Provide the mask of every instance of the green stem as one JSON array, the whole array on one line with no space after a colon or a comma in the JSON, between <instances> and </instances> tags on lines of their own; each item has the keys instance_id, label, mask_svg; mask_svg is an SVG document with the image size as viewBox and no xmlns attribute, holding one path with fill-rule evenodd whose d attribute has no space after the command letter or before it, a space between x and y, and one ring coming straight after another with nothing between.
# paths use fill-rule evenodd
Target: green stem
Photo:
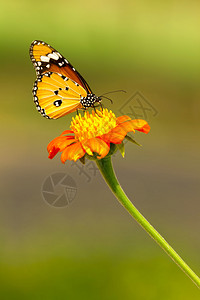
<instances>
[{"instance_id":1,"label":"green stem","mask_svg":"<svg viewBox=\"0 0 200 300\"><path fill-rule=\"evenodd\" d=\"M200 289L200 279L183 260L166 241L154 228L143 216L136 208L128 198L122 189L117 179L113 169L111 160L111 156L108 156L100 160L97 159L96 162L102 174L108 185L118 200L127 210L130 214L143 228L160 246L171 258L185 273L197 286Z\"/></svg>"}]
</instances>

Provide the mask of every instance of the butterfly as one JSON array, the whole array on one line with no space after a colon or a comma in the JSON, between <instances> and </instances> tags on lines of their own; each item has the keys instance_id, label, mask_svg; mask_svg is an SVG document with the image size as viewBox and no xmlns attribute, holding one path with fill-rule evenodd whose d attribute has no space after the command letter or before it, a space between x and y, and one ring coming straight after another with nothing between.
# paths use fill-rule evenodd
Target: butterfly
<instances>
[{"instance_id":1,"label":"butterfly","mask_svg":"<svg viewBox=\"0 0 200 300\"><path fill-rule=\"evenodd\" d=\"M34 84L33 93L34 101L37 109L41 114L43 116L49 119L56 119L75 111L79 109L86 109L90 107L94 107L94 103L101 103L101 98L93 94L89 86L85 80L76 69L72 66L68 60L63 57L60 53L48 44L42 41L36 40L32 42L30 49L30 57L36 71L37 78Z\"/></svg>"}]
</instances>

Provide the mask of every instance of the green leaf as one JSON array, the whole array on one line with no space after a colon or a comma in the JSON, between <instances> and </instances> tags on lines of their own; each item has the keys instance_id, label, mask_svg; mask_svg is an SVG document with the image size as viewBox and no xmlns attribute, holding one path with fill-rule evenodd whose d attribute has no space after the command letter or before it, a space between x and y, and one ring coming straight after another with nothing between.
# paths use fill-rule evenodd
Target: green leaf
<instances>
[{"instance_id":1,"label":"green leaf","mask_svg":"<svg viewBox=\"0 0 200 300\"><path fill-rule=\"evenodd\" d=\"M123 158L125 155L125 149L124 144L122 141L121 144L116 144L116 145L122 156Z\"/></svg>"},{"instance_id":2,"label":"green leaf","mask_svg":"<svg viewBox=\"0 0 200 300\"><path fill-rule=\"evenodd\" d=\"M85 164L85 155L78 160L83 164Z\"/></svg>"},{"instance_id":3,"label":"green leaf","mask_svg":"<svg viewBox=\"0 0 200 300\"><path fill-rule=\"evenodd\" d=\"M142 145L138 143L131 137L127 135L124 137L129 141L139 146L143 146Z\"/></svg>"}]
</instances>

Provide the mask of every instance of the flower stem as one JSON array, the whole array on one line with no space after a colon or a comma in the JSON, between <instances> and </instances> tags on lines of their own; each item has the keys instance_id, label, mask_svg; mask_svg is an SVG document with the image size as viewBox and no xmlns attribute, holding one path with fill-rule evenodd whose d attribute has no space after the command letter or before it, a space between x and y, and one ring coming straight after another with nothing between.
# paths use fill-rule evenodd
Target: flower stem
<instances>
[{"instance_id":1,"label":"flower stem","mask_svg":"<svg viewBox=\"0 0 200 300\"><path fill-rule=\"evenodd\" d=\"M111 156L108 156L100 160L97 159L96 162L102 174L108 185L118 200L127 210L130 214L143 228L159 245L171 258L194 283L200 288L200 279L183 260L175 251L166 241L154 228L144 217L136 208L128 198L122 189L117 179L113 169L111 160Z\"/></svg>"}]
</instances>

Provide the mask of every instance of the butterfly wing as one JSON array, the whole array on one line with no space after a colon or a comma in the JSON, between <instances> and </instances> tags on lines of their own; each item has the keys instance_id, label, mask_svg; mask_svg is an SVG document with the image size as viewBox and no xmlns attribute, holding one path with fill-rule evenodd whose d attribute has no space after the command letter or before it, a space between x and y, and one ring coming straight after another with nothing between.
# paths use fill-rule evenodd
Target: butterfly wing
<instances>
[{"instance_id":1,"label":"butterfly wing","mask_svg":"<svg viewBox=\"0 0 200 300\"><path fill-rule=\"evenodd\" d=\"M65 76L61 74L52 72L46 72L45 74L39 75L34 85L33 91L34 101L36 105L37 110L45 117L51 119L56 119L61 117L78 109L83 107L80 102L81 97L86 97L87 93L85 89L80 85L76 82Z\"/></svg>"},{"instance_id":2,"label":"butterfly wing","mask_svg":"<svg viewBox=\"0 0 200 300\"><path fill-rule=\"evenodd\" d=\"M87 94L91 94L92 92L88 84L75 68L70 64L68 60L63 57L60 53L48 44L42 41L36 40L34 41L33 41L30 47L30 56L36 71L37 76L39 76L47 72L52 72L61 74L69 78L80 85L86 90Z\"/></svg>"}]
</instances>

